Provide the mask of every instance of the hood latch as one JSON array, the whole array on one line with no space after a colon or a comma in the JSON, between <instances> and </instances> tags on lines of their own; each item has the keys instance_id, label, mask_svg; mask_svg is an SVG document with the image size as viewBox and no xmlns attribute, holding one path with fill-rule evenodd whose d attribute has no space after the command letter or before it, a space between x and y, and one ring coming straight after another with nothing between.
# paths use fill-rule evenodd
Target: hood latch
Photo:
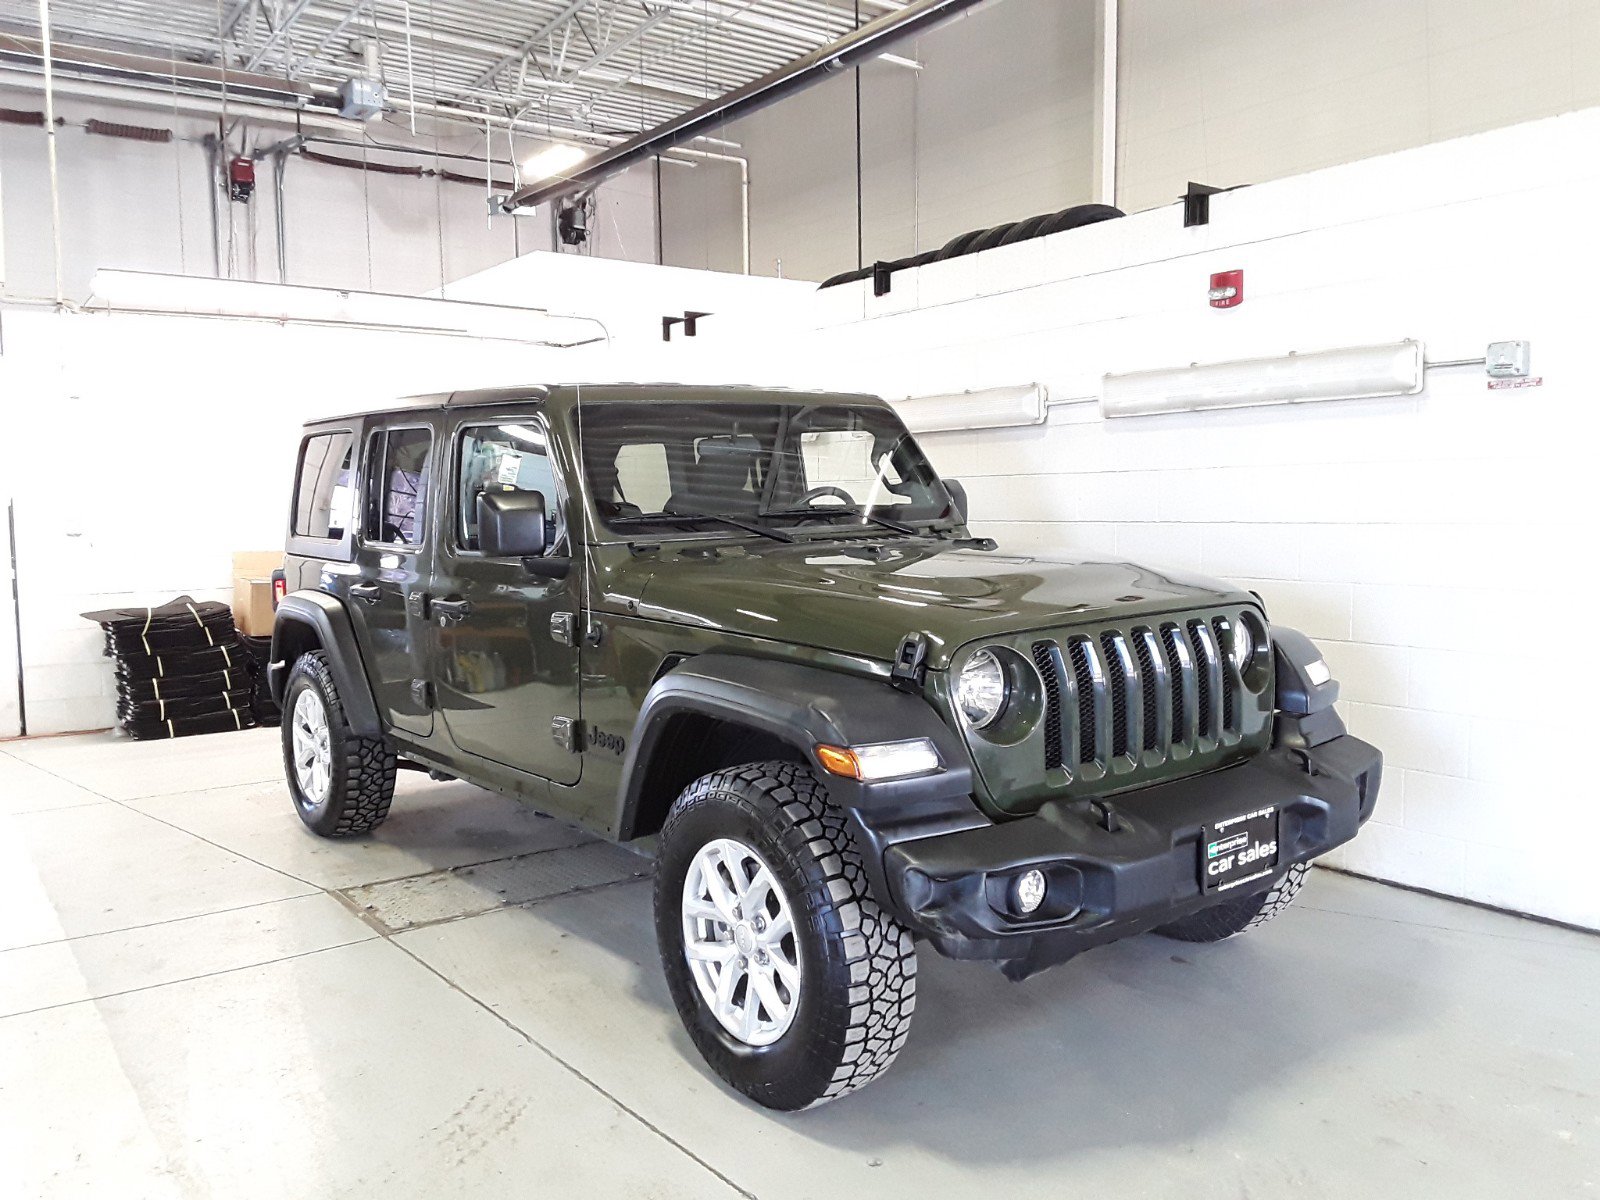
<instances>
[{"instance_id":1,"label":"hood latch","mask_svg":"<svg viewBox=\"0 0 1600 1200\"><path fill-rule=\"evenodd\" d=\"M910 693L920 693L925 679L928 644L926 635L920 632L907 634L900 644L891 669L891 684L898 689Z\"/></svg>"}]
</instances>

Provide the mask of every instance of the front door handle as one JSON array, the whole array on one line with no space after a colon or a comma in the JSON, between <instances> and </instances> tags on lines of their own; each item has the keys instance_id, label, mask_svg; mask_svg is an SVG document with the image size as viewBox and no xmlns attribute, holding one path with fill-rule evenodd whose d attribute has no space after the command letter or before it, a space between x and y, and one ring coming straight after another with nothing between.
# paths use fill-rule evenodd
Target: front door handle
<instances>
[{"instance_id":1,"label":"front door handle","mask_svg":"<svg viewBox=\"0 0 1600 1200\"><path fill-rule=\"evenodd\" d=\"M451 600L436 600L431 601L430 609L438 615L442 624L448 624L460 622L471 612L471 603L465 599Z\"/></svg>"},{"instance_id":2,"label":"front door handle","mask_svg":"<svg viewBox=\"0 0 1600 1200\"><path fill-rule=\"evenodd\" d=\"M377 603L381 598L382 592L381 586L375 583L358 583L350 586L349 591L352 596L366 603L371 604Z\"/></svg>"}]
</instances>

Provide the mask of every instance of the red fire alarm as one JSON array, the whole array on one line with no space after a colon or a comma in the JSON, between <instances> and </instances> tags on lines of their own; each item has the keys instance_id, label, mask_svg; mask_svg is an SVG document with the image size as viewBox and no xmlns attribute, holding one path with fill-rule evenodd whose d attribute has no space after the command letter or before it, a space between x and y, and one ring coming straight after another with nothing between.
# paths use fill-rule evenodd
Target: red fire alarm
<instances>
[{"instance_id":1,"label":"red fire alarm","mask_svg":"<svg viewBox=\"0 0 1600 1200\"><path fill-rule=\"evenodd\" d=\"M228 162L228 177L229 197L233 202L248 202L255 187L255 170L253 160L245 156L235 156Z\"/></svg>"},{"instance_id":2,"label":"red fire alarm","mask_svg":"<svg viewBox=\"0 0 1600 1200\"><path fill-rule=\"evenodd\" d=\"M1231 308L1241 303L1243 298L1243 270L1232 270L1211 274L1208 295L1210 306L1216 308Z\"/></svg>"}]
</instances>

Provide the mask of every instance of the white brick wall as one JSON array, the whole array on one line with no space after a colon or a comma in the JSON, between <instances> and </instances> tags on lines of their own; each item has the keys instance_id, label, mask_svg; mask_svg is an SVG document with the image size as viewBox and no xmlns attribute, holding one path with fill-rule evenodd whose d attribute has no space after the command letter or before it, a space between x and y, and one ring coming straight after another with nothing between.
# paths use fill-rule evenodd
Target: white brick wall
<instances>
[{"instance_id":1,"label":"white brick wall","mask_svg":"<svg viewBox=\"0 0 1600 1200\"><path fill-rule=\"evenodd\" d=\"M1595 363L1589 254L1592 197L1600 180L1600 112L1590 111L1339 167L1214 198L1210 226L1184 231L1176 206L1050 238L1024 256L978 256L895 276L891 295L876 300L862 284L818 295L818 342L796 344L782 368L795 377L901 395L1044 381L1054 401L1095 396L1102 373L1419 337L1434 360L1480 356L1490 339L1529 338L1541 389L1488 392L1481 366L1432 370L1420 397L1103 421L1091 403L1055 404L1044 427L930 435L923 442L943 472L967 483L977 526L1014 550L1106 553L1229 577L1262 592L1272 618L1317 638L1342 681L1347 725L1386 752L1384 793L1372 825L1330 860L1363 873L1600 928L1600 889L1585 839L1597 801L1576 681L1590 670L1585 626L1592 579ZM1223 313L1204 303L1210 271L1244 267L1246 303Z\"/></svg>"}]
</instances>

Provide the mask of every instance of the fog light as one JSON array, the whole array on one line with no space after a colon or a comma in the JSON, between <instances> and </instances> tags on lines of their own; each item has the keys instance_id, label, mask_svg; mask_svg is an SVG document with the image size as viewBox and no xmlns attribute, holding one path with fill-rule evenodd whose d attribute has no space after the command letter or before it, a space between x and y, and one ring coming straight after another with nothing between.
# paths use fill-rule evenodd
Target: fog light
<instances>
[{"instance_id":1,"label":"fog light","mask_svg":"<svg viewBox=\"0 0 1600 1200\"><path fill-rule=\"evenodd\" d=\"M1013 899L1017 911L1024 916L1030 914L1039 908L1045 897L1047 886L1044 874L1038 868L1026 872L1018 878L1014 887Z\"/></svg>"}]
</instances>

